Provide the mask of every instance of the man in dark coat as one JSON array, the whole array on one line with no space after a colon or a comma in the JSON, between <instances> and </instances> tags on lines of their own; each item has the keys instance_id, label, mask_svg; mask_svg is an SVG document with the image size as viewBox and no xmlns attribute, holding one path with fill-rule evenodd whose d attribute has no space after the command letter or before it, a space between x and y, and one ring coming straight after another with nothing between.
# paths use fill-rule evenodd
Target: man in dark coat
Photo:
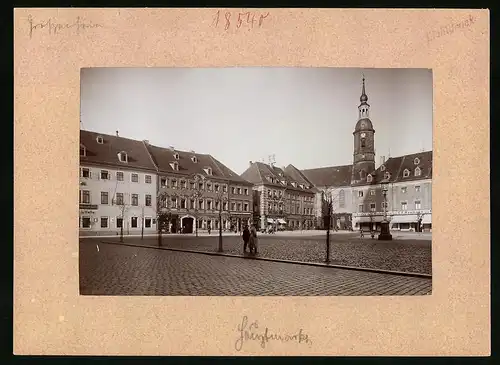
<instances>
[{"instance_id":1,"label":"man in dark coat","mask_svg":"<svg viewBox=\"0 0 500 365\"><path fill-rule=\"evenodd\" d=\"M250 236L250 232L247 226L246 225L243 231L242 236L244 243L244 252L246 252L246 250L249 240Z\"/></svg>"}]
</instances>

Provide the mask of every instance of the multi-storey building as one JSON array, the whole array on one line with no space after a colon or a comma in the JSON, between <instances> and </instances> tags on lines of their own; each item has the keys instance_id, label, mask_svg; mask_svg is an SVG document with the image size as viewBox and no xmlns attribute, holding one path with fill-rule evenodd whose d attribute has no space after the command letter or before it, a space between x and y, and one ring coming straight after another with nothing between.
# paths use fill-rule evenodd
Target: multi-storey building
<instances>
[{"instance_id":1,"label":"multi-storey building","mask_svg":"<svg viewBox=\"0 0 500 365\"><path fill-rule=\"evenodd\" d=\"M362 92L358 109L358 119L353 133L354 141L353 164L349 165L303 170L302 173L310 183L317 188L315 211L318 218L324 215L324 193L330 193L333 201L332 218L334 226L340 228L369 229L377 229L386 214L390 222L391 229L412 230L431 230L432 182L432 151L428 151L397 157L388 158L382 157L380 166L375 168L375 132L372 122L369 117L370 107L365 89L365 81L363 77ZM383 189L387 189L385 197ZM352 215L352 222L349 224Z\"/></svg>"},{"instance_id":2,"label":"multi-storey building","mask_svg":"<svg viewBox=\"0 0 500 365\"><path fill-rule=\"evenodd\" d=\"M81 234L117 234L123 229L126 234L137 234L144 229L144 233L156 232L156 169L143 142L114 136L85 131L80 131L80 214L79 225Z\"/></svg>"},{"instance_id":3,"label":"multi-storey building","mask_svg":"<svg viewBox=\"0 0 500 365\"><path fill-rule=\"evenodd\" d=\"M173 233L178 232L191 233L196 230L219 229L219 214L221 215L222 229L240 231L243 226L252 222L252 185L240 177L219 161L210 155L176 150L174 147L164 148L147 144L147 149L153 161L157 171L157 183L160 208L169 214L169 225L168 230Z\"/></svg>"},{"instance_id":4,"label":"multi-storey building","mask_svg":"<svg viewBox=\"0 0 500 365\"><path fill-rule=\"evenodd\" d=\"M270 224L289 229L310 229L313 225L315 188L301 175L300 171L291 165L283 169L275 166L266 164L259 162L250 162L250 167L240 176L244 179L252 183L254 192L254 207L259 210L254 212L254 216L258 221L259 229L264 229Z\"/></svg>"}]
</instances>

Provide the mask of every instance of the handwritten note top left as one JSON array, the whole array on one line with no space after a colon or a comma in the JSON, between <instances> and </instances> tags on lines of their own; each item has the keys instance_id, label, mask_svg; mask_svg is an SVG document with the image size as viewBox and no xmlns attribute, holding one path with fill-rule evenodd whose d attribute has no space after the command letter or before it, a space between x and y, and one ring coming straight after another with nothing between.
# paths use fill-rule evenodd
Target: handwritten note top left
<instances>
[{"instance_id":1,"label":"handwritten note top left","mask_svg":"<svg viewBox=\"0 0 500 365\"><path fill-rule=\"evenodd\" d=\"M30 40L38 33L45 32L50 35L56 35L65 33L72 34L80 34L88 29L99 28L105 27L101 24L95 23L89 20L86 20L79 16L77 16L73 22L67 23L63 22L59 22L55 19L51 18L45 19L38 19L34 17L30 14L28 17L27 31L28 29Z\"/></svg>"}]
</instances>

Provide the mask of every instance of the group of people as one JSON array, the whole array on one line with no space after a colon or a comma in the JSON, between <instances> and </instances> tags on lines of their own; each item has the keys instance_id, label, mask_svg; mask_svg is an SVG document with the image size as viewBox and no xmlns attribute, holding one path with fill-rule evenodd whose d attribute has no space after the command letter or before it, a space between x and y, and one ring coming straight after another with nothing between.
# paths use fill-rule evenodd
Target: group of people
<instances>
[{"instance_id":1,"label":"group of people","mask_svg":"<svg viewBox=\"0 0 500 365\"><path fill-rule=\"evenodd\" d=\"M244 254L246 251L248 245L249 248L249 252L257 254L258 249L258 245L257 232L255 225L252 225L249 230L248 226L245 226L242 233L242 236L244 244Z\"/></svg>"}]
</instances>

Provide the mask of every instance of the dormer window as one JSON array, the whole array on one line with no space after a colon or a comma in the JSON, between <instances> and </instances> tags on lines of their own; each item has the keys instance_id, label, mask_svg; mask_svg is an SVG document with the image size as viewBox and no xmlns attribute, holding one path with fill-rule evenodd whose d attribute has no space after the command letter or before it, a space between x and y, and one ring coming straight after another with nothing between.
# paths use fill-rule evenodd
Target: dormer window
<instances>
[{"instance_id":1,"label":"dormer window","mask_svg":"<svg viewBox=\"0 0 500 365\"><path fill-rule=\"evenodd\" d=\"M192 156L191 160L192 160L193 163L197 163L197 157L196 156Z\"/></svg>"},{"instance_id":2,"label":"dormer window","mask_svg":"<svg viewBox=\"0 0 500 365\"><path fill-rule=\"evenodd\" d=\"M170 163L170 165L174 171L178 171L179 170L179 166L178 162L174 161L175 162Z\"/></svg>"},{"instance_id":3,"label":"dormer window","mask_svg":"<svg viewBox=\"0 0 500 365\"><path fill-rule=\"evenodd\" d=\"M421 174L421 169L417 166L414 173L415 175L416 176L420 176Z\"/></svg>"},{"instance_id":4,"label":"dormer window","mask_svg":"<svg viewBox=\"0 0 500 365\"><path fill-rule=\"evenodd\" d=\"M371 174L370 173L367 177L367 182L372 182L373 178Z\"/></svg>"},{"instance_id":5,"label":"dormer window","mask_svg":"<svg viewBox=\"0 0 500 365\"><path fill-rule=\"evenodd\" d=\"M304 185L302 184L299 185L301 189L304 189Z\"/></svg>"},{"instance_id":6,"label":"dormer window","mask_svg":"<svg viewBox=\"0 0 500 365\"><path fill-rule=\"evenodd\" d=\"M366 172L363 170L362 169L359 173L360 175L360 179L364 179L366 176Z\"/></svg>"},{"instance_id":7,"label":"dormer window","mask_svg":"<svg viewBox=\"0 0 500 365\"><path fill-rule=\"evenodd\" d=\"M384 177L384 178L388 180L389 178L390 180L390 173L389 172L385 172Z\"/></svg>"},{"instance_id":8,"label":"dormer window","mask_svg":"<svg viewBox=\"0 0 500 365\"><path fill-rule=\"evenodd\" d=\"M292 185L293 187L297 187L297 184L294 182L292 182Z\"/></svg>"},{"instance_id":9,"label":"dormer window","mask_svg":"<svg viewBox=\"0 0 500 365\"><path fill-rule=\"evenodd\" d=\"M179 160L179 154L178 153L174 153L174 158L175 160Z\"/></svg>"},{"instance_id":10,"label":"dormer window","mask_svg":"<svg viewBox=\"0 0 500 365\"><path fill-rule=\"evenodd\" d=\"M409 177L410 173L408 169L405 169L403 173L403 176L404 178Z\"/></svg>"},{"instance_id":11,"label":"dormer window","mask_svg":"<svg viewBox=\"0 0 500 365\"><path fill-rule=\"evenodd\" d=\"M127 163L128 161L128 156L126 152L122 151L123 152L118 153L118 158L120 162L122 162Z\"/></svg>"},{"instance_id":12,"label":"dormer window","mask_svg":"<svg viewBox=\"0 0 500 365\"><path fill-rule=\"evenodd\" d=\"M284 185L286 185L286 181L285 180L281 180L281 184Z\"/></svg>"},{"instance_id":13,"label":"dormer window","mask_svg":"<svg viewBox=\"0 0 500 365\"><path fill-rule=\"evenodd\" d=\"M204 169L205 173L208 175L212 175L212 171L211 167L207 167L205 168Z\"/></svg>"},{"instance_id":14,"label":"dormer window","mask_svg":"<svg viewBox=\"0 0 500 365\"><path fill-rule=\"evenodd\" d=\"M104 142L103 138L102 136L98 136L97 135L96 140L98 144L103 144Z\"/></svg>"},{"instance_id":15,"label":"dormer window","mask_svg":"<svg viewBox=\"0 0 500 365\"><path fill-rule=\"evenodd\" d=\"M381 165L380 167L380 171L385 171L385 165Z\"/></svg>"},{"instance_id":16,"label":"dormer window","mask_svg":"<svg viewBox=\"0 0 500 365\"><path fill-rule=\"evenodd\" d=\"M86 149L84 145L80 145L80 155L81 157L85 157L86 155Z\"/></svg>"},{"instance_id":17,"label":"dormer window","mask_svg":"<svg viewBox=\"0 0 500 365\"><path fill-rule=\"evenodd\" d=\"M420 159L419 158L415 158L414 160L414 164L417 165L420 163Z\"/></svg>"}]
</instances>

